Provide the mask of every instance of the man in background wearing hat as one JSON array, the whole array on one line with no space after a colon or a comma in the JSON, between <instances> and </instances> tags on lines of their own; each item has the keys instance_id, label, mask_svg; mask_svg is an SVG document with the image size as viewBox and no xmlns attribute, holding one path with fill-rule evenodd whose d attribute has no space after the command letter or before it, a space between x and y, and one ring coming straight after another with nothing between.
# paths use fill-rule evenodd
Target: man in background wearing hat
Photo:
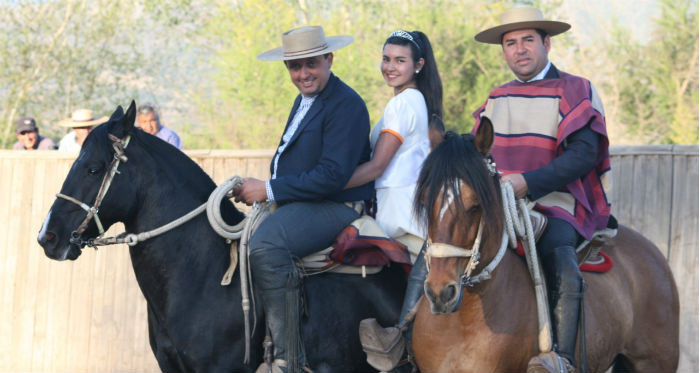
<instances>
[{"instance_id":1,"label":"man in background wearing hat","mask_svg":"<svg viewBox=\"0 0 700 373\"><path fill-rule=\"evenodd\" d=\"M87 109L80 109L73 112L70 118L64 120L58 123L61 126L73 129L61 139L59 143L59 151L72 152L79 152L87 136L94 127L107 121L109 117L96 118L92 111Z\"/></svg>"},{"instance_id":2,"label":"man in background wearing hat","mask_svg":"<svg viewBox=\"0 0 700 373\"><path fill-rule=\"evenodd\" d=\"M15 121L15 130L18 141L13 146L13 150L56 150L56 145L54 141L48 138L39 135L39 131L36 125L36 122L34 118L28 116L24 116Z\"/></svg>"},{"instance_id":3,"label":"man in background wearing hat","mask_svg":"<svg viewBox=\"0 0 700 373\"><path fill-rule=\"evenodd\" d=\"M364 102L359 95L330 71L334 57L333 51L350 44L354 39L349 36L326 37L321 26L295 28L282 35L282 46L259 55L258 60L284 61L292 82L300 92L294 102L285 130L270 166L271 178L265 181L248 178L241 187L235 190L236 200L251 204L257 201L274 201L278 207L260 226L251 239L249 260L256 286L261 292L264 311L274 347L274 363L270 366L264 363L259 367L258 372L297 371L306 364L303 345L296 351L286 351L286 347L299 341L299 297L300 279L294 260L329 247L340 232L360 214L354 209L373 196L373 185L369 183L355 188L343 190L357 166L370 159L369 128L369 116ZM296 307L285 308L285 297L297 298Z\"/></svg>"},{"instance_id":4,"label":"man in background wearing hat","mask_svg":"<svg viewBox=\"0 0 700 373\"><path fill-rule=\"evenodd\" d=\"M609 218L610 206L605 196L610 167L605 120L602 103L592 84L586 79L559 71L548 59L552 36L565 32L571 27L567 23L545 20L539 9L524 7L505 11L500 18L501 24L478 33L474 38L480 42L501 45L504 59L517 78L493 90L484 105L474 112L476 122L474 134L485 116L494 124L495 141L491 152L502 175L502 182L511 182L517 198L527 197L536 203L534 209L548 217L547 225L537 245L548 288L555 350L532 357L528 365L528 372L574 372L574 358L581 299L583 295L582 276L577 264L575 248L582 238L590 239L594 231L605 228Z\"/></svg>"}]
</instances>

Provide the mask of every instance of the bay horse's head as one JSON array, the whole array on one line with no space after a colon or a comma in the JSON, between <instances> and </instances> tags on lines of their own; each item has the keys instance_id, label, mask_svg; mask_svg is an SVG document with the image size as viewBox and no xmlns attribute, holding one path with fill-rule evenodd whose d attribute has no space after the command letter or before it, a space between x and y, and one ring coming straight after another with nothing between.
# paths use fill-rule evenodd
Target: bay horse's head
<instances>
[{"instance_id":1,"label":"bay horse's head","mask_svg":"<svg viewBox=\"0 0 700 373\"><path fill-rule=\"evenodd\" d=\"M485 117L475 135L448 133L443 142L430 153L423 166L419 179L414 204L415 214L428 224L428 245L426 249L426 261L429 273L424 285L425 293L433 314L446 314L458 310L461 303L463 286L470 284L470 276L478 273L495 255L500 243L503 221L498 175L489 154L494 138L493 125Z\"/></svg>"},{"instance_id":2,"label":"bay horse's head","mask_svg":"<svg viewBox=\"0 0 700 373\"><path fill-rule=\"evenodd\" d=\"M83 237L96 237L116 221L118 216L131 207L128 203L115 198L107 199L105 195L131 195L130 183L121 181L126 177L121 175L123 168L118 166L128 161L126 150L131 136L134 132L135 104L133 100L125 114L120 105L107 122L95 128L86 138L78 156L72 166L54 203L51 208L38 236L38 241L48 257L58 260L76 260L86 242Z\"/></svg>"}]
</instances>

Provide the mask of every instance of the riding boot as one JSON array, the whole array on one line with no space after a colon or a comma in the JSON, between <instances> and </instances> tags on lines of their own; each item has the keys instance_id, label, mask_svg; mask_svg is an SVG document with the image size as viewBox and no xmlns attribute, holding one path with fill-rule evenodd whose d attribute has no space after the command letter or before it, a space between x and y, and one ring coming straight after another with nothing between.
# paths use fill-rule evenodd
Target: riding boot
<instances>
[{"instance_id":1,"label":"riding boot","mask_svg":"<svg viewBox=\"0 0 700 373\"><path fill-rule=\"evenodd\" d=\"M408 277L407 287L397 326L382 328L374 318L360 321L360 338L363 349L367 355L367 362L376 369L382 371L389 371L396 368L402 357L407 357L411 360L411 348L413 321L415 314L415 309L424 291L424 283L427 276L427 269L424 258L424 250L421 250Z\"/></svg>"},{"instance_id":2,"label":"riding boot","mask_svg":"<svg viewBox=\"0 0 700 373\"><path fill-rule=\"evenodd\" d=\"M272 358L262 363L255 373L294 373L301 372L301 368L307 365L302 341L300 333L301 323L300 316L301 312L300 293L301 281L295 270L289 277L286 288L271 289L261 291L266 323L272 339Z\"/></svg>"},{"instance_id":3,"label":"riding boot","mask_svg":"<svg viewBox=\"0 0 700 373\"><path fill-rule=\"evenodd\" d=\"M543 268L547 276L550 298L550 307L554 345L553 352L542 354L532 359L528 365L528 372L575 372L575 350L581 300L583 296L582 287L583 278L578 266L574 247L565 246L557 248L543 260Z\"/></svg>"}]
</instances>

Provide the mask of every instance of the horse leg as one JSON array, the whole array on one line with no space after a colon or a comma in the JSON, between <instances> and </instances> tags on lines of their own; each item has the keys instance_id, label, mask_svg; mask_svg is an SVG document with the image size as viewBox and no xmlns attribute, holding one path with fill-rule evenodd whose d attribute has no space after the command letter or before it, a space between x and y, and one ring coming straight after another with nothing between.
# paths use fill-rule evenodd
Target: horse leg
<instances>
[{"instance_id":1,"label":"horse leg","mask_svg":"<svg viewBox=\"0 0 700 373\"><path fill-rule=\"evenodd\" d=\"M177 350L173 344L167 332L162 326L154 312L151 309L151 304L147 303L148 308L147 317L149 333L149 339L150 345L160 369L164 372L185 372L193 370L186 368L181 360Z\"/></svg>"}]
</instances>

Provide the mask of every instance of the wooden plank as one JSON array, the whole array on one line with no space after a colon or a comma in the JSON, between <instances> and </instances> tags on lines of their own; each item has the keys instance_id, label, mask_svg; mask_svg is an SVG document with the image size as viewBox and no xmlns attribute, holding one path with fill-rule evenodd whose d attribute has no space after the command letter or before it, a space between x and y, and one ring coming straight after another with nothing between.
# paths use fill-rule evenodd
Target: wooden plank
<instances>
[{"instance_id":1,"label":"wooden plank","mask_svg":"<svg viewBox=\"0 0 700 373\"><path fill-rule=\"evenodd\" d=\"M31 186L35 162L31 160L17 160L20 164L13 173L13 180L11 210L14 216L22 216L23 218L11 220L9 234L11 246L17 248L17 252L14 258L15 267L14 288L13 294L12 343L11 350L12 356L16 359L13 368L18 371L27 371L31 369L32 347L32 340L34 325L34 306L35 294L33 284L31 262L28 254L30 250L30 218L32 190Z\"/></svg>"},{"instance_id":2,"label":"wooden plank","mask_svg":"<svg viewBox=\"0 0 700 373\"><path fill-rule=\"evenodd\" d=\"M88 371L90 331L90 322L92 315L92 295L93 289L92 276L95 265L95 254L93 249L85 248L79 258L74 262L68 264L72 270L69 311L69 333L66 344L71 358L70 369L79 372L84 372ZM73 353L73 351L78 351L83 352L78 354Z\"/></svg>"},{"instance_id":3,"label":"wooden plank","mask_svg":"<svg viewBox=\"0 0 700 373\"><path fill-rule=\"evenodd\" d=\"M680 322L680 342L681 354L679 363L678 372L698 371L698 310L698 243L698 153L694 155L678 155L673 157L674 163L673 196L673 212L671 216L671 226L669 263L674 274L679 292L681 321Z\"/></svg>"},{"instance_id":4,"label":"wooden plank","mask_svg":"<svg viewBox=\"0 0 700 373\"><path fill-rule=\"evenodd\" d=\"M612 212L617 218L620 223L634 228L634 221L632 221L631 200L632 194L628 192L632 189L631 180L634 180L634 156L620 156L618 157L613 157L611 166L613 174L613 187L611 203L612 205Z\"/></svg>"},{"instance_id":5,"label":"wooden plank","mask_svg":"<svg viewBox=\"0 0 700 373\"><path fill-rule=\"evenodd\" d=\"M107 283L111 281L107 278L108 267L112 264L109 260L110 254L112 247L106 247L94 253L95 258L93 271L89 281L92 285L91 314L89 326L88 354L89 358L87 362L87 371L92 372L96 372L108 366L107 357L110 345L113 348L118 346L104 342L114 340L109 338L109 328L108 323L110 302L106 301L111 297L108 293ZM107 236L115 235L114 229L107 230Z\"/></svg>"},{"instance_id":6,"label":"wooden plank","mask_svg":"<svg viewBox=\"0 0 700 373\"><path fill-rule=\"evenodd\" d=\"M31 195L30 234L26 235L30 243L28 252L29 260L29 280L26 285L27 291L32 292L31 307L33 314L33 329L29 337L32 341L31 360L31 371L37 371L43 368L46 351L46 313L41 314L42 307L45 307L46 287L48 279L46 258L41 247L36 240L36 236L40 229L46 212L48 203L44 197L44 186L48 184L46 180L47 162L34 162L34 170L31 182L34 186L30 191ZM29 334L29 330L24 332Z\"/></svg>"},{"instance_id":7,"label":"wooden plank","mask_svg":"<svg viewBox=\"0 0 700 373\"><path fill-rule=\"evenodd\" d=\"M664 256L668 256L668 246L669 224L665 223L671 212L673 166L672 165L672 157L653 155L640 155L636 157L634 167L634 181L632 187L631 207L633 219L635 223L634 228L658 246Z\"/></svg>"},{"instance_id":8,"label":"wooden plank","mask_svg":"<svg viewBox=\"0 0 700 373\"><path fill-rule=\"evenodd\" d=\"M12 369L14 358L11 354L11 348L12 342L11 338L12 332L13 307L12 308L15 276L15 264L12 259L16 254L16 248L10 244L9 237L9 222L6 217L10 215L10 211L12 192L12 182L15 163L12 159L3 158L0 162L0 175L3 181L0 184L0 206L2 206L2 212L0 216L0 250L1 261L0 259L0 371L11 371Z\"/></svg>"},{"instance_id":9,"label":"wooden plank","mask_svg":"<svg viewBox=\"0 0 700 373\"><path fill-rule=\"evenodd\" d=\"M49 323L49 314L56 310L50 309L49 298L56 295L49 293L51 265L51 260L44 256L42 247L36 244L36 250L40 257L37 264L38 268L38 276L36 292L35 319L34 339L32 361L32 371L51 371L51 348L50 337L54 326ZM53 187L56 174L60 169L58 166L59 160L49 159L37 165L37 178L43 177L42 183L35 179L35 188L36 192L33 201L42 203L37 207L38 215L33 217L32 221L38 224L42 224L53 202L53 196L57 190Z\"/></svg>"}]
</instances>

